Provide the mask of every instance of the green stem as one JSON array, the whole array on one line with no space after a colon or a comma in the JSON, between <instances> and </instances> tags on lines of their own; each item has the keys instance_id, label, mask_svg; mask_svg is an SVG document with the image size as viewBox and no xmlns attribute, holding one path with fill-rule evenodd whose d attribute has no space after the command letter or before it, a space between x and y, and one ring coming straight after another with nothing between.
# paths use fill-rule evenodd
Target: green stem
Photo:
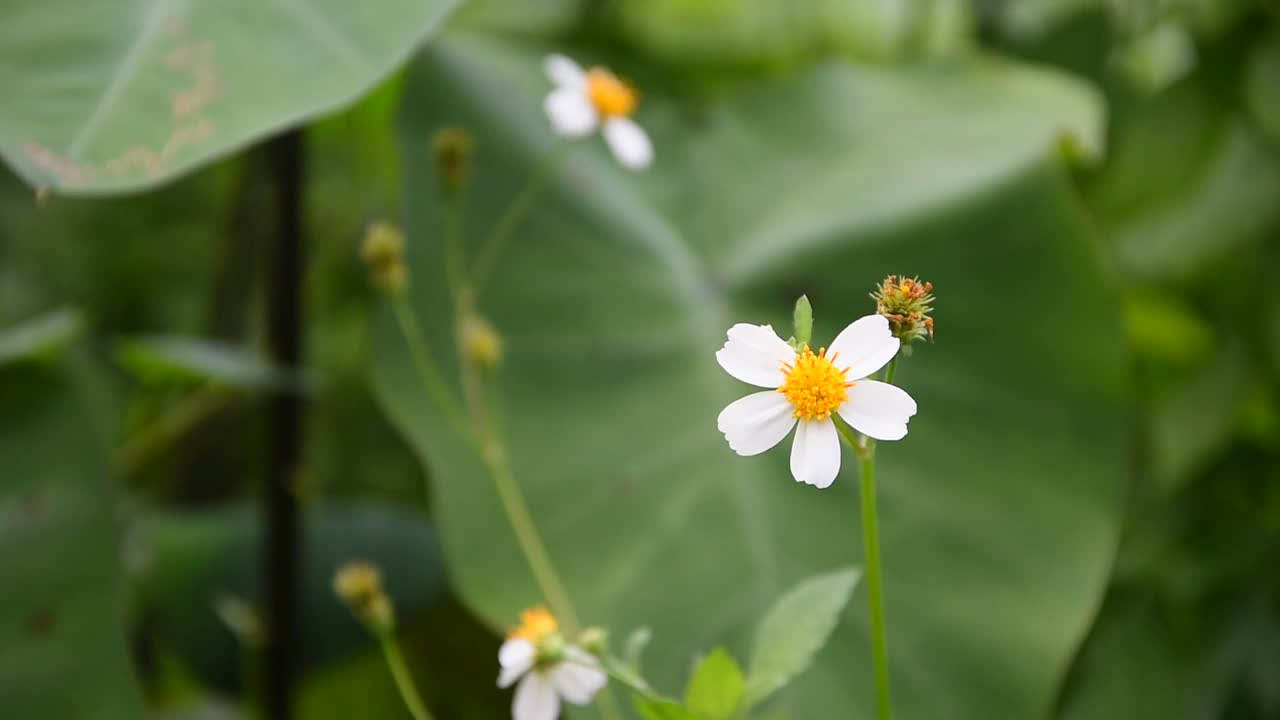
<instances>
[{"instance_id":1,"label":"green stem","mask_svg":"<svg viewBox=\"0 0 1280 720\"><path fill-rule=\"evenodd\" d=\"M406 706L415 720L432 720L432 716L426 707L413 682L393 632L378 633L381 648L398 690Z\"/></svg>"},{"instance_id":2,"label":"green stem","mask_svg":"<svg viewBox=\"0 0 1280 720\"><path fill-rule=\"evenodd\" d=\"M482 293L490 272L516 229L533 207L534 202L545 184L554 168L569 146L568 142L561 142L547 153L529 177L524 186L514 197L482 244L472 274L473 286L477 296Z\"/></svg>"},{"instance_id":3,"label":"green stem","mask_svg":"<svg viewBox=\"0 0 1280 720\"><path fill-rule=\"evenodd\" d=\"M128 478L140 470L156 455L185 435L202 421L226 405L232 396L231 392L221 387L210 385L197 390L183 398L167 409L156 419L150 422L126 442L114 458L116 472L119 477Z\"/></svg>"},{"instance_id":4,"label":"green stem","mask_svg":"<svg viewBox=\"0 0 1280 720\"><path fill-rule=\"evenodd\" d=\"M460 189L447 194L442 201L442 234L444 246L446 279L451 295L456 305L461 294L465 280L465 260L463 248L463 204Z\"/></svg>"},{"instance_id":5,"label":"green stem","mask_svg":"<svg viewBox=\"0 0 1280 720\"><path fill-rule=\"evenodd\" d=\"M891 713L890 683L883 586L878 525L878 515L876 495L874 446L870 446L860 460L863 534L870 619L871 638L878 713L879 720L890 720Z\"/></svg>"},{"instance_id":6,"label":"green stem","mask_svg":"<svg viewBox=\"0 0 1280 720\"><path fill-rule=\"evenodd\" d=\"M600 670L612 679L634 692L654 701L660 702L677 703L680 702L656 692L642 677L630 672L619 672L613 665L617 661L613 659L594 664L566 659L565 662L583 667L587 667Z\"/></svg>"},{"instance_id":7,"label":"green stem","mask_svg":"<svg viewBox=\"0 0 1280 720\"><path fill-rule=\"evenodd\" d=\"M886 367L882 380L885 384L893 384L898 360L898 356L896 355L890 361Z\"/></svg>"},{"instance_id":8,"label":"green stem","mask_svg":"<svg viewBox=\"0 0 1280 720\"><path fill-rule=\"evenodd\" d=\"M392 297L392 306L403 335L409 348L416 371L424 386L439 410L462 436L469 441L474 442L474 435L466 425L453 398L449 393L433 360L425 339L418 324L416 314L404 293L395 293Z\"/></svg>"},{"instance_id":9,"label":"green stem","mask_svg":"<svg viewBox=\"0 0 1280 720\"><path fill-rule=\"evenodd\" d=\"M531 514L508 463L503 450L494 439L490 438L483 451L485 464L493 478L509 522L538 585L555 615L561 619L569 634L575 634L580 628L566 591L559 580L553 565L537 531Z\"/></svg>"}]
</instances>

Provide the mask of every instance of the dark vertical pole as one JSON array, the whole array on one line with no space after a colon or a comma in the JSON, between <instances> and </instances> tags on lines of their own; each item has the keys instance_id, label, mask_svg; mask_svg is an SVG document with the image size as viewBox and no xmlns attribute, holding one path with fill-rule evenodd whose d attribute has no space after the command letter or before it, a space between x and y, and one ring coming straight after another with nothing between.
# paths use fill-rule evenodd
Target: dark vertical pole
<instances>
[{"instance_id":1,"label":"dark vertical pole","mask_svg":"<svg viewBox=\"0 0 1280 720\"><path fill-rule=\"evenodd\" d=\"M299 547L299 509L294 487L300 465L302 433L302 402L297 392L287 390L275 394L270 405L271 444L264 496L265 526L266 645L262 693L268 720L289 720L292 715L292 691L299 648L297 626ZM291 371L300 366L302 343L303 212L304 149L301 131L293 130L270 141L266 153L274 188L276 215L275 241L269 267L267 296L268 310L267 334L270 352L278 367Z\"/></svg>"}]
</instances>

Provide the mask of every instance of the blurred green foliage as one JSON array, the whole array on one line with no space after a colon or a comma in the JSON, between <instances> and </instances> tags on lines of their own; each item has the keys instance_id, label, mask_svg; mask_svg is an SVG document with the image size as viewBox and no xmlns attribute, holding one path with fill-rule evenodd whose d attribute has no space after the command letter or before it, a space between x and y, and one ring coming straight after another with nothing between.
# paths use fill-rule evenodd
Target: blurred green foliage
<instances>
[{"instance_id":1,"label":"blurred green foliage","mask_svg":"<svg viewBox=\"0 0 1280 720\"><path fill-rule=\"evenodd\" d=\"M430 128L464 120L481 132L471 219L481 231L517 188L547 139L537 105L537 49L569 46L631 74L646 94L640 118L660 141L653 175L615 181L599 148L580 147L506 262L538 269L536 279L500 288L491 315L510 343L509 408L532 407L531 386L563 371L564 358L542 353L531 308L559 283L590 299L561 310L552 336L585 353L574 332L611 319L669 332L663 304L624 306L615 298L670 278L655 271L608 274L632 244L689 239L721 264L707 301L735 293L736 321L783 322L795 294L815 287L820 336L885 272L928 272L939 288L939 341L904 366L903 382L922 396L917 441L885 452L886 513L902 535L889 544L890 639L904 717L1217 718L1264 720L1280 716L1280 351L1280 10L1252 0L894 0L813 2L690 0L474 1L458 7L443 48L428 47L354 107L308 125L307 462L298 489L314 523L307 586L312 657L301 694L303 718L404 713L379 657L326 593L324 560L358 535L388 568L407 615L401 640L440 718L503 718L509 699L493 688L498 627L532 593L504 536L475 518L488 488L427 443L431 419L413 417L382 389L394 426L370 391L370 370L396 372L396 338L377 333L377 300L355 259L356 238L371 219L408 217L420 275L431 271L433 190L425 176ZM274 229L265 161L253 149L182 161L216 163L142 196L88 200L39 195L14 177L0 179L0 550L6 568L0 641L0 716L18 718L135 717L139 696L124 660L124 619L149 701L171 713L234 712L242 692L237 642L212 610L219 595L252 596L253 534L245 502L261 479L264 392L278 380L261 364L264 255ZM602 620L656 625L654 677L686 677L690 655L726 642L742 658L744 632L773 593L745 593L724 623L709 621L728 601L690 580L629 606L601 590L606 580L642 593L654 577L601 578L574 513L540 477L584 475L558 458L526 453L523 467L564 570ZM800 689L813 698L864 695L871 678L858 614L853 611ZM784 467L746 466L709 444L708 459L670 479L709 475L791 496ZM630 547L679 537L661 556L688 554L717 509L672 511ZM306 111L236 114L226 151L341 98L334 96ZM1120 356L1077 341L1122 326L1128 341L1123 397L1105 397ZM294 58L313 81L298 90L348 96L380 73L335 82L304 54ZM1038 494L1051 489L1106 509L1095 523L1059 525L1066 510ZM650 338L608 359L625 376L640 376L659 349ZM1028 402L1048 415L1091 398L1095 416L1057 424L1009 411ZM697 377L724 327L712 327L699 347L682 346L681 377ZM425 502L443 527L448 573L428 562ZM34 43L12 22L0 43L62 62L85 62ZM855 537L850 502L805 506ZM33 102L0 125L8 158L14 127L40 128ZM387 22L399 31L388 58L427 32L423 23ZM393 507L394 521L368 521L369 503ZM1008 421L990 447L979 445L1002 412ZM602 442L604 429L582 423L572 433ZM976 609L994 607L1003 621L975 621ZM1087 493L1123 475L1123 491ZM24 74L18 98L43 90ZM758 589L760 576L748 569L739 584ZM1069 171L1045 155L1056 143ZM122 114L106 125L134 133ZM1052 437L1023 434L1040 421ZM1048 398L1024 393L1042 380ZM997 403L1001 386L1022 394Z\"/></svg>"}]
</instances>

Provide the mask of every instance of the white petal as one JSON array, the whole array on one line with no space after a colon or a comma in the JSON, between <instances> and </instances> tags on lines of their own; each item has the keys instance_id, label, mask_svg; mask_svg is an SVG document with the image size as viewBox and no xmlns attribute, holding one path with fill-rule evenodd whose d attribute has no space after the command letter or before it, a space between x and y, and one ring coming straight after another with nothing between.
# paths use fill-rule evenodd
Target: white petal
<instances>
[{"instance_id":1,"label":"white petal","mask_svg":"<svg viewBox=\"0 0 1280 720\"><path fill-rule=\"evenodd\" d=\"M798 423L795 438L793 442L790 465L794 478L798 481L821 488L830 486L838 474L841 460L841 451L837 431L832 420L803 420Z\"/></svg>"},{"instance_id":2,"label":"white petal","mask_svg":"<svg viewBox=\"0 0 1280 720\"><path fill-rule=\"evenodd\" d=\"M522 638L515 638L505 642L499 649L499 661L501 668L497 683L499 687L504 688L509 686L533 667L536 655L535 649L532 643Z\"/></svg>"},{"instance_id":3,"label":"white petal","mask_svg":"<svg viewBox=\"0 0 1280 720\"><path fill-rule=\"evenodd\" d=\"M539 672L532 672L525 676L517 687L514 697L512 708L513 720L555 720L559 712L560 701L554 687L547 676Z\"/></svg>"},{"instance_id":4,"label":"white petal","mask_svg":"<svg viewBox=\"0 0 1280 720\"><path fill-rule=\"evenodd\" d=\"M555 131L562 136L573 137L581 137L593 131L597 124L597 114L583 90L565 87L561 87L551 92L545 99L544 108Z\"/></svg>"},{"instance_id":5,"label":"white petal","mask_svg":"<svg viewBox=\"0 0 1280 720\"><path fill-rule=\"evenodd\" d=\"M895 386L873 380L860 380L849 389L849 398L838 410L839 415L855 429L870 437L880 440L899 440L907 434L907 421L917 413L917 403L903 390Z\"/></svg>"},{"instance_id":6,"label":"white petal","mask_svg":"<svg viewBox=\"0 0 1280 720\"><path fill-rule=\"evenodd\" d=\"M634 170L641 170L646 168L652 163L654 154L652 144L646 132L629 118L614 118L604 122L603 133L605 139L616 159L627 168Z\"/></svg>"},{"instance_id":7,"label":"white petal","mask_svg":"<svg viewBox=\"0 0 1280 720\"><path fill-rule=\"evenodd\" d=\"M549 79L558 87L580 88L584 86L586 76L582 67L570 58L560 54L551 54L544 59L544 69Z\"/></svg>"},{"instance_id":8,"label":"white petal","mask_svg":"<svg viewBox=\"0 0 1280 720\"><path fill-rule=\"evenodd\" d=\"M731 448L740 455L753 456L768 450L785 438L795 424L794 409L782 393L772 390L748 395L732 403L721 412L717 419L718 428L725 436Z\"/></svg>"},{"instance_id":9,"label":"white petal","mask_svg":"<svg viewBox=\"0 0 1280 720\"><path fill-rule=\"evenodd\" d=\"M566 661L557 664L550 672L550 681L560 695L568 702L580 705L585 705L591 702L594 697L606 684L607 676L599 667L594 657L575 647L568 647L566 651Z\"/></svg>"},{"instance_id":10,"label":"white petal","mask_svg":"<svg viewBox=\"0 0 1280 720\"><path fill-rule=\"evenodd\" d=\"M900 341L891 334L888 321L885 317L878 315L869 315L859 319L845 328L826 349L828 358L838 354L835 364L838 368L846 369L846 375L851 380L858 380L869 376L879 370L895 356L900 346Z\"/></svg>"},{"instance_id":11,"label":"white petal","mask_svg":"<svg viewBox=\"0 0 1280 720\"><path fill-rule=\"evenodd\" d=\"M777 388L782 386L786 376L781 365L795 361L795 352L786 342L777 336L770 326L759 326L739 323L727 331L728 341L716 355L717 361L727 372L738 380L762 387Z\"/></svg>"}]
</instances>

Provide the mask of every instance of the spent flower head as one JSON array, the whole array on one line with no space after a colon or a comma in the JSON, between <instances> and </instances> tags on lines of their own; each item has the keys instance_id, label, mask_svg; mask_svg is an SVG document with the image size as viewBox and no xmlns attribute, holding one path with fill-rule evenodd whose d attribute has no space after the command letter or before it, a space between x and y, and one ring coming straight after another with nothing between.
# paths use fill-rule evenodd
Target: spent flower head
<instances>
[{"instance_id":1,"label":"spent flower head","mask_svg":"<svg viewBox=\"0 0 1280 720\"><path fill-rule=\"evenodd\" d=\"M379 221L368 226L362 241L360 255L368 270L373 283L381 289L397 293L407 286L408 274L404 256L405 244L403 235L395 225L387 222Z\"/></svg>"},{"instance_id":2,"label":"spent flower head","mask_svg":"<svg viewBox=\"0 0 1280 720\"><path fill-rule=\"evenodd\" d=\"M544 108L557 135L571 138L584 137L599 128L612 153L621 164L632 170L642 170L652 163L654 151L647 133L631 119L639 104L639 94L635 88L609 70L598 66L586 70L569 58L559 54L552 54L545 59L545 71L555 87L544 100Z\"/></svg>"},{"instance_id":3,"label":"spent flower head","mask_svg":"<svg viewBox=\"0 0 1280 720\"><path fill-rule=\"evenodd\" d=\"M932 283L896 275L888 275L870 295L876 302L876 313L888 319L891 333L907 346L918 339L933 339L934 323L930 313L934 310L931 304L934 300Z\"/></svg>"},{"instance_id":4,"label":"spent flower head","mask_svg":"<svg viewBox=\"0 0 1280 720\"><path fill-rule=\"evenodd\" d=\"M887 318L871 314L848 325L829 345L814 352L808 344L793 348L767 325L736 324L727 331L727 343L715 355L720 365L735 379L770 390L750 394L730 404L718 416L718 426L733 450L743 456L757 455L777 445L795 428L790 458L790 470L797 481L823 488L830 486L838 474L841 462L840 442L835 415L866 436L880 440L899 440L907 434L907 422L917 411L916 402L899 387L867 378L895 358L901 342L891 334Z\"/></svg>"},{"instance_id":5,"label":"spent flower head","mask_svg":"<svg viewBox=\"0 0 1280 720\"><path fill-rule=\"evenodd\" d=\"M370 563L357 561L348 563L340 567L334 576L333 587L336 595L347 605L358 620L376 632L388 632L394 628L395 622L394 608L389 597L383 589L381 571Z\"/></svg>"},{"instance_id":6,"label":"spent flower head","mask_svg":"<svg viewBox=\"0 0 1280 720\"><path fill-rule=\"evenodd\" d=\"M558 716L562 700L577 705L588 705L607 681L607 676L594 656L577 645L566 643L554 616L540 606L521 612L521 624L513 630L499 650L500 671L497 682L499 687L506 688L517 682L512 708L513 720L551 720Z\"/></svg>"}]
</instances>

